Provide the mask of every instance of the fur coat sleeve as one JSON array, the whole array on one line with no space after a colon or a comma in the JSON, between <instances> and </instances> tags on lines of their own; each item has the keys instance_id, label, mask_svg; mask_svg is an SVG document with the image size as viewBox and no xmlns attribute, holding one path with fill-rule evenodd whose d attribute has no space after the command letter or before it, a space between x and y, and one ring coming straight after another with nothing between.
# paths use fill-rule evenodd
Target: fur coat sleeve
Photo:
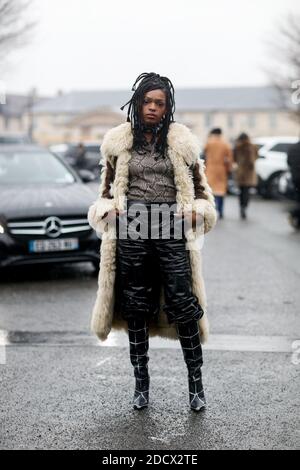
<instances>
[{"instance_id":1,"label":"fur coat sleeve","mask_svg":"<svg viewBox=\"0 0 300 470\"><path fill-rule=\"evenodd\" d=\"M114 176L114 169L111 164L108 160L104 158L103 165L101 172L101 181L99 189L99 196L89 208L87 217L89 223L94 230L101 234L106 230L107 226L107 221L103 219L105 219L105 217L109 211L116 208L115 202L113 198L110 193L110 185L112 184Z\"/></svg>"},{"instance_id":2,"label":"fur coat sleeve","mask_svg":"<svg viewBox=\"0 0 300 470\"><path fill-rule=\"evenodd\" d=\"M211 189L208 184L207 179L205 173L205 165L203 161L199 159L195 164L193 168L193 180L194 184L195 198L192 204L192 210L201 215L202 217L203 225L199 224L196 229L196 235L199 233L206 233L210 231L215 225L217 220L217 215L215 207L215 202L213 194Z\"/></svg>"}]
</instances>

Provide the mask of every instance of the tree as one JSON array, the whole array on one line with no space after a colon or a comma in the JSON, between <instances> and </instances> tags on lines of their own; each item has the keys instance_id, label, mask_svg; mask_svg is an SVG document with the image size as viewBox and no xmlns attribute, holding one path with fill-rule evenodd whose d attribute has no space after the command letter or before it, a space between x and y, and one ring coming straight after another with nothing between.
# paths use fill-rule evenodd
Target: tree
<instances>
[{"instance_id":1,"label":"tree","mask_svg":"<svg viewBox=\"0 0 300 470\"><path fill-rule=\"evenodd\" d=\"M10 52L25 45L29 42L31 33L37 22L26 20L25 16L33 0L0 0L0 62Z\"/></svg>"},{"instance_id":2,"label":"tree","mask_svg":"<svg viewBox=\"0 0 300 470\"><path fill-rule=\"evenodd\" d=\"M281 105L290 111L292 117L300 124L300 14L291 13L279 24L277 36L273 40L268 42L272 59L271 61L272 65L266 70L274 87L278 90L278 95Z\"/></svg>"}]
</instances>

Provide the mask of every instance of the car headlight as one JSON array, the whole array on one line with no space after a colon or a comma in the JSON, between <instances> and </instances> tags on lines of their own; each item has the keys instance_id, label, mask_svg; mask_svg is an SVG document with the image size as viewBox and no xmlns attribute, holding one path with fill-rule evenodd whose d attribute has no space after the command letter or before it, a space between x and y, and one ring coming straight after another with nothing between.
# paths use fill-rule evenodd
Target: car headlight
<instances>
[{"instance_id":1,"label":"car headlight","mask_svg":"<svg viewBox=\"0 0 300 470\"><path fill-rule=\"evenodd\" d=\"M5 233L5 231L4 226L0 224L0 235L4 233Z\"/></svg>"}]
</instances>

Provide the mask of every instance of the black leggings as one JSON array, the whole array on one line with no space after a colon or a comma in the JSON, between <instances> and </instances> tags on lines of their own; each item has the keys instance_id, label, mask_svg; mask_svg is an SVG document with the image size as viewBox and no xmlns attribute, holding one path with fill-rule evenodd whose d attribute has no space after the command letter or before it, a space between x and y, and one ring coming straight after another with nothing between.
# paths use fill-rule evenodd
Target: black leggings
<instances>
[{"instance_id":1,"label":"black leggings","mask_svg":"<svg viewBox=\"0 0 300 470\"><path fill-rule=\"evenodd\" d=\"M247 186L240 186L240 190L239 197L240 207L244 208L248 208L247 207L249 203L249 187Z\"/></svg>"}]
</instances>

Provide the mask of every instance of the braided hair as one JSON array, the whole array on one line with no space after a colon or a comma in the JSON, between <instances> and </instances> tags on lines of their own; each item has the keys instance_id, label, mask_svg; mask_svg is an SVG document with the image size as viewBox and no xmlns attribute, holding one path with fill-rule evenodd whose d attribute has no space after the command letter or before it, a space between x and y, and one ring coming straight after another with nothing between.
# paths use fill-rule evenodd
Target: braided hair
<instances>
[{"instance_id":1,"label":"braided hair","mask_svg":"<svg viewBox=\"0 0 300 470\"><path fill-rule=\"evenodd\" d=\"M147 143L144 134L147 129L141 119L141 112L144 98L146 93L152 90L160 89L165 92L166 98L166 112L164 117L158 125L150 129L155 135L159 134L156 144L156 151L164 158L165 158L167 147L167 136L170 123L174 121L175 104L174 95L174 88L172 82L167 78L155 73L142 73L137 78L132 87L133 94L130 100L120 108L122 110L129 104L127 115L127 122L130 122L133 134L133 150L142 150ZM141 80L140 84L137 87L137 83Z\"/></svg>"}]
</instances>

